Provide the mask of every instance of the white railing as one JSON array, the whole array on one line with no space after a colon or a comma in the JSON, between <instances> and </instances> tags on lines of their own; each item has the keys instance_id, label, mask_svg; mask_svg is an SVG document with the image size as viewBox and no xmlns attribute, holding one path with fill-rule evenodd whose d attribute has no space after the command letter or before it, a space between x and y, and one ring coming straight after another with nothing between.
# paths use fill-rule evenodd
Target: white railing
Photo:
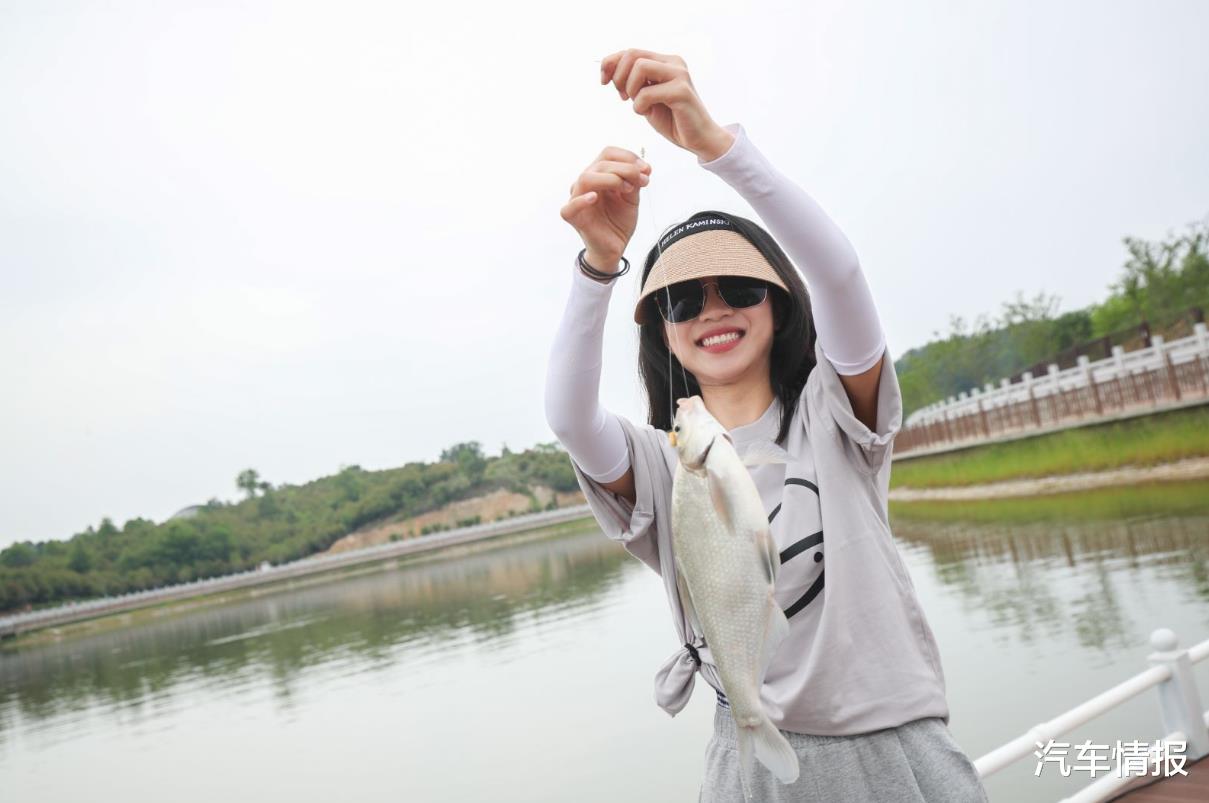
<instances>
[{"instance_id":1,"label":"white railing","mask_svg":"<svg viewBox=\"0 0 1209 803\"><path fill-rule=\"evenodd\" d=\"M1044 397L1062 391L1084 388L1139 372L1162 369L1168 359L1172 366L1209 356L1209 330L1204 322L1196 322L1192 335L1167 342L1159 335L1152 337L1150 347L1127 352L1120 346L1113 346L1111 356L1091 363L1085 355L1080 355L1075 366L1063 370L1055 363L1049 364L1047 374L1037 377L1026 371L1021 381L1013 384L1008 378L1001 379L998 388L992 383L934 402L911 413L903 423L904 427L940 422L965 415L974 415L1002 406Z\"/></svg>"},{"instance_id":2,"label":"white railing","mask_svg":"<svg viewBox=\"0 0 1209 803\"><path fill-rule=\"evenodd\" d=\"M456 545L579 519L591 514L587 504L523 515L339 553L315 555L290 562L194 581L78 602L0 617L0 638L32 630L134 609L157 603L235 589L327 571L367 562L386 560L441 547Z\"/></svg>"},{"instance_id":3,"label":"white railing","mask_svg":"<svg viewBox=\"0 0 1209 803\"><path fill-rule=\"evenodd\" d=\"M1039 744L1044 745L1148 690L1157 686L1163 727L1167 734L1160 742L1164 744L1173 741L1185 743L1187 762L1195 761L1209 754L1209 711L1205 711L1191 669L1192 665L1209 657L1209 639L1186 650L1179 649L1177 636L1169 629L1154 630L1150 638L1151 645L1156 651L1148 656L1151 667L1050 720L1035 725L1025 733L978 758L973 764L983 779L1032 754ZM1063 799L1062 803L1100 803L1121 792L1136 776L1112 774L1095 781L1074 795Z\"/></svg>"}]
</instances>

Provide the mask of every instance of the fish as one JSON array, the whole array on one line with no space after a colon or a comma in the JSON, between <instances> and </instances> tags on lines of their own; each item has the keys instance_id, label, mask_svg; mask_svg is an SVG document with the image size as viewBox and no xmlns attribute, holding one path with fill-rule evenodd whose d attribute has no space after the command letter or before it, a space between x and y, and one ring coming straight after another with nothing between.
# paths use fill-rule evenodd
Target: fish
<instances>
[{"instance_id":1,"label":"fish","mask_svg":"<svg viewBox=\"0 0 1209 803\"><path fill-rule=\"evenodd\" d=\"M758 490L747 466L788 460L788 454L774 443L758 444L740 457L728 432L706 408L700 395L679 399L669 439L679 454L673 480L671 527L678 591L687 617L708 646L737 727L742 788L751 800L750 780L756 758L783 783L792 784L799 776L799 763L795 751L764 710L759 693L769 664L789 629L788 619L772 595L780 560Z\"/></svg>"}]
</instances>

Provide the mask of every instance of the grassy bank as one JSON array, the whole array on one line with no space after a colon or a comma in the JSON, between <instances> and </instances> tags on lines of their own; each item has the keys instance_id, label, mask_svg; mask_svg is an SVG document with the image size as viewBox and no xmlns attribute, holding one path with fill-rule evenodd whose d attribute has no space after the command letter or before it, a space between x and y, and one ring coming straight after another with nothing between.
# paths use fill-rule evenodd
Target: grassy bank
<instances>
[{"instance_id":1,"label":"grassy bank","mask_svg":"<svg viewBox=\"0 0 1209 803\"><path fill-rule=\"evenodd\" d=\"M929 488L973 485L1005 480L1058 475L1113 469L1128 465L1155 465L1192 457L1209 456L1209 404L1196 407L1042 435L1021 440L975 447L949 453L894 462L890 480L891 487Z\"/></svg>"},{"instance_id":2,"label":"grassy bank","mask_svg":"<svg viewBox=\"0 0 1209 803\"><path fill-rule=\"evenodd\" d=\"M951 501L889 502L891 520L933 521L937 522L956 521L1009 524L1034 522L1087 521L1115 521L1162 516L1209 516L1209 479L1101 488L1065 493L1013 498Z\"/></svg>"}]
</instances>

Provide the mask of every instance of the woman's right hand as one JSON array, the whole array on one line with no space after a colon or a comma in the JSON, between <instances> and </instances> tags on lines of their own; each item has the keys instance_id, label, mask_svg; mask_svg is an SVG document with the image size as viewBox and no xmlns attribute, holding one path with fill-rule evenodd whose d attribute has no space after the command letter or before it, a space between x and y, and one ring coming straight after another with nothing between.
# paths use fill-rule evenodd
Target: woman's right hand
<instances>
[{"instance_id":1,"label":"woman's right hand","mask_svg":"<svg viewBox=\"0 0 1209 803\"><path fill-rule=\"evenodd\" d=\"M614 272L619 268L621 257L636 228L640 188L649 184L650 166L631 151L611 146L603 149L597 159L586 168L571 186L569 200L560 210L561 217L576 229L586 249L585 260L594 267L607 272Z\"/></svg>"}]
</instances>

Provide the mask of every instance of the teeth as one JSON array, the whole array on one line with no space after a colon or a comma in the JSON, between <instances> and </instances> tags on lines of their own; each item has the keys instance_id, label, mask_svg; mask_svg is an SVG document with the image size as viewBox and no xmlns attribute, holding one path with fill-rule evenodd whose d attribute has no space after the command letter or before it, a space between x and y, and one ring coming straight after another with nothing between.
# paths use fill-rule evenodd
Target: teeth
<instances>
[{"instance_id":1,"label":"teeth","mask_svg":"<svg viewBox=\"0 0 1209 803\"><path fill-rule=\"evenodd\" d=\"M727 343L738 339L741 335L737 332L729 332L729 333L713 336L703 339L702 345L706 347L719 344Z\"/></svg>"}]
</instances>

